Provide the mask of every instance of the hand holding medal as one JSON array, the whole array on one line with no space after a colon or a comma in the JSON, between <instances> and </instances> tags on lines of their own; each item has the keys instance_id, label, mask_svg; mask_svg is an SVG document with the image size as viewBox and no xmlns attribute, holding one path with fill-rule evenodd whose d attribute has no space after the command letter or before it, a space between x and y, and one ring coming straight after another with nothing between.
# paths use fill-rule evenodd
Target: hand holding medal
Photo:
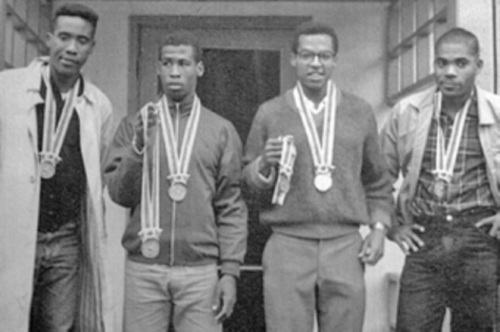
<instances>
[{"instance_id":1,"label":"hand holding medal","mask_svg":"<svg viewBox=\"0 0 500 332\"><path fill-rule=\"evenodd\" d=\"M289 135L284 137L280 136L279 139L282 143L281 157L280 159L279 166L278 175L272 200L273 204L283 205L286 195L290 189L290 185L291 177L293 173L293 166L295 161L296 155L296 149L294 143L293 136Z\"/></svg>"},{"instance_id":2,"label":"hand holding medal","mask_svg":"<svg viewBox=\"0 0 500 332\"><path fill-rule=\"evenodd\" d=\"M145 131L147 132L151 132L151 130L158 122L158 110L156 106L152 103L148 103L139 113L135 125L133 142L134 146L138 151L142 151L145 145L147 144L148 134L144 135Z\"/></svg>"},{"instance_id":3,"label":"hand holding medal","mask_svg":"<svg viewBox=\"0 0 500 332\"><path fill-rule=\"evenodd\" d=\"M269 138L265 144L264 151L260 157L259 166L259 172L265 176L269 176L272 168L279 164L282 158L283 146L284 145L282 137Z\"/></svg>"}]
</instances>

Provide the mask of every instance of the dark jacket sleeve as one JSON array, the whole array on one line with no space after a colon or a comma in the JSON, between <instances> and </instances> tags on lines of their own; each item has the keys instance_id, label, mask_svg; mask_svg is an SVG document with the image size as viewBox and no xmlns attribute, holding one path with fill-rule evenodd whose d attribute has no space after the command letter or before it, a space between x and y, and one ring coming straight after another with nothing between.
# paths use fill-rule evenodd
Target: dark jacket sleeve
<instances>
[{"instance_id":1,"label":"dark jacket sleeve","mask_svg":"<svg viewBox=\"0 0 500 332\"><path fill-rule=\"evenodd\" d=\"M221 273L239 276L239 264L243 262L244 256L246 252L247 238L247 208L241 194L242 145L239 137L236 131L232 125L228 125L222 133L221 142L221 153L219 161L218 173L216 176L216 193L213 200L217 223L220 252L220 257L222 265Z\"/></svg>"},{"instance_id":2,"label":"dark jacket sleeve","mask_svg":"<svg viewBox=\"0 0 500 332\"><path fill-rule=\"evenodd\" d=\"M143 163L142 158L144 158L132 149L132 142L134 130L133 122L135 117L130 116L123 119L120 124L109 147L105 163L104 176L111 199L118 204L124 207L133 208L139 204L141 199L142 167Z\"/></svg>"}]
</instances>

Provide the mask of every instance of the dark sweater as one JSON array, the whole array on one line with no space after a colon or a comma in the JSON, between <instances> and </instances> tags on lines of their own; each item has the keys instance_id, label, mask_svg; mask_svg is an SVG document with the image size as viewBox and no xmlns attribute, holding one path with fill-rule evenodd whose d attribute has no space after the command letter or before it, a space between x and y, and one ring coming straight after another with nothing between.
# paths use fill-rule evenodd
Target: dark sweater
<instances>
[{"instance_id":1,"label":"dark sweater","mask_svg":"<svg viewBox=\"0 0 500 332\"><path fill-rule=\"evenodd\" d=\"M294 102L292 89L283 95L264 103L257 112L247 141L244 159L244 177L247 183L265 198L261 199L260 221L271 226L274 231L293 236L318 239L323 238L332 238L357 231L359 224L372 224L379 221L389 226L392 207L392 187L385 163L378 144L378 135L376 121L371 107L363 100L344 92L338 94L335 135L333 185L328 192L319 192L314 186L314 166L307 139L300 116ZM290 189L282 206L271 204L273 188L265 185L260 179L258 172L257 159L262 153L267 139L282 135L293 135L297 153ZM322 113L317 125L318 131L322 132Z\"/></svg>"}]
</instances>

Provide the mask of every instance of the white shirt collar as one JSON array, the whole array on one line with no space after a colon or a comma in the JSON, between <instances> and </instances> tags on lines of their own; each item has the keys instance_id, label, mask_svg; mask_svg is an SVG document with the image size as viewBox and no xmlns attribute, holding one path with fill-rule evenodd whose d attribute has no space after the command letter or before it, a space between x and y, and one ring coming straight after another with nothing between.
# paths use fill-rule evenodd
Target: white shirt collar
<instances>
[{"instance_id":1,"label":"white shirt collar","mask_svg":"<svg viewBox=\"0 0 500 332\"><path fill-rule=\"evenodd\" d=\"M320 103L316 106L314 102L308 98L305 94L303 94L304 98L303 99L304 105L307 111L313 114L313 115L317 115L321 113L325 109L327 102L327 95L322 99ZM299 96L298 87L296 86L294 90L294 96L297 103L300 97ZM301 83L297 82L297 85ZM328 82L329 85L332 82ZM327 88L328 90L328 85Z\"/></svg>"}]
</instances>

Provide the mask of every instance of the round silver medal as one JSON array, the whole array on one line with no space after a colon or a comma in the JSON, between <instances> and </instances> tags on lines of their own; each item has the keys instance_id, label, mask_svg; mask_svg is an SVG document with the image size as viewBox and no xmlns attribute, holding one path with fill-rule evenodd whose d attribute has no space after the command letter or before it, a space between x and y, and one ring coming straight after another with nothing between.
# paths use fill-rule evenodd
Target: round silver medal
<instances>
[{"instance_id":1,"label":"round silver medal","mask_svg":"<svg viewBox=\"0 0 500 332\"><path fill-rule=\"evenodd\" d=\"M158 256L160 248L159 241L158 239L154 238L148 238L143 241L141 247L141 251L143 256L147 258L154 258Z\"/></svg>"},{"instance_id":2,"label":"round silver medal","mask_svg":"<svg viewBox=\"0 0 500 332\"><path fill-rule=\"evenodd\" d=\"M320 173L315 176L314 183L315 186L318 191L325 192L329 190L332 186L332 178L331 173Z\"/></svg>"},{"instance_id":3,"label":"round silver medal","mask_svg":"<svg viewBox=\"0 0 500 332\"><path fill-rule=\"evenodd\" d=\"M56 167L55 161L52 159L42 159L40 163L41 171L41 177L45 179L49 179L53 177L55 175Z\"/></svg>"},{"instance_id":4,"label":"round silver medal","mask_svg":"<svg viewBox=\"0 0 500 332\"><path fill-rule=\"evenodd\" d=\"M443 198L445 195L446 186L446 182L443 180L436 180L438 181L434 182L433 188L433 192L439 200L443 199Z\"/></svg>"},{"instance_id":5,"label":"round silver medal","mask_svg":"<svg viewBox=\"0 0 500 332\"><path fill-rule=\"evenodd\" d=\"M180 183L173 183L170 187L168 191L169 195L172 200L177 202L182 201L185 197L187 193L187 191L186 186Z\"/></svg>"}]
</instances>

